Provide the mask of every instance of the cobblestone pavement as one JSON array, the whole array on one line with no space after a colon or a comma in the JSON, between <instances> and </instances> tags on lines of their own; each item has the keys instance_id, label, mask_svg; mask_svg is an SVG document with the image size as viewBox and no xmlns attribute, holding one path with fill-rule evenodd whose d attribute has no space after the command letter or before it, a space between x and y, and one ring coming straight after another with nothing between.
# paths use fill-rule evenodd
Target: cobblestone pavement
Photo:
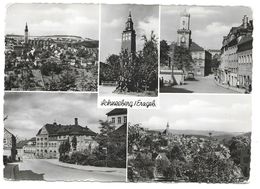
<instances>
[{"instance_id":1,"label":"cobblestone pavement","mask_svg":"<svg viewBox=\"0 0 260 189\"><path fill-rule=\"evenodd\" d=\"M216 84L214 80L214 76L212 75L208 75L210 76L202 77L196 77L195 80L185 81L185 84L183 85L177 85L170 87L164 87L160 89L160 92L163 93L237 93L237 92L223 87Z\"/></svg>"}]
</instances>

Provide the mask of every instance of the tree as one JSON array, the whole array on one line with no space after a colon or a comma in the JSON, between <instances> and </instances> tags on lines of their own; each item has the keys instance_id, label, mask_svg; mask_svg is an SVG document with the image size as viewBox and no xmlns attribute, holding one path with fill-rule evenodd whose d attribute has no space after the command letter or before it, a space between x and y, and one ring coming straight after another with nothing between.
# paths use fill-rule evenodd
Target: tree
<instances>
[{"instance_id":1,"label":"tree","mask_svg":"<svg viewBox=\"0 0 260 189\"><path fill-rule=\"evenodd\" d=\"M129 54L125 51L120 53L120 73L119 77L118 84L116 91L121 92L142 92L146 90L151 91L157 91L158 87L158 54L157 41L156 37L152 31L149 39L146 35L142 36L144 43L143 49L137 53L133 54Z\"/></svg>"},{"instance_id":2,"label":"tree","mask_svg":"<svg viewBox=\"0 0 260 189\"><path fill-rule=\"evenodd\" d=\"M100 63L100 82L105 81L117 81L119 79L120 71L120 57L118 55L112 54L107 58L106 63Z\"/></svg>"},{"instance_id":3,"label":"tree","mask_svg":"<svg viewBox=\"0 0 260 189\"><path fill-rule=\"evenodd\" d=\"M229 148L231 155L231 156L235 163L238 165L240 164L240 158L241 150L244 150L246 148L250 150L250 139L246 136L240 136L236 137L233 137L229 143L231 144L229 144Z\"/></svg>"},{"instance_id":4,"label":"tree","mask_svg":"<svg viewBox=\"0 0 260 189\"><path fill-rule=\"evenodd\" d=\"M160 43L160 65L164 66L168 66L169 56L170 47L167 43L166 40L161 40Z\"/></svg>"},{"instance_id":5,"label":"tree","mask_svg":"<svg viewBox=\"0 0 260 189\"><path fill-rule=\"evenodd\" d=\"M211 66L214 70L217 70L219 67L221 62L220 61L220 55L216 54L212 57Z\"/></svg>"},{"instance_id":6,"label":"tree","mask_svg":"<svg viewBox=\"0 0 260 189\"><path fill-rule=\"evenodd\" d=\"M192 71L193 67L193 60L191 55L189 49L186 48L181 46L176 46L175 49L173 58L174 64L177 68L177 69L182 70L185 72Z\"/></svg>"},{"instance_id":7,"label":"tree","mask_svg":"<svg viewBox=\"0 0 260 189\"><path fill-rule=\"evenodd\" d=\"M72 141L71 140L73 150L76 150L77 146L77 140L76 136L73 136Z\"/></svg>"},{"instance_id":8,"label":"tree","mask_svg":"<svg viewBox=\"0 0 260 189\"><path fill-rule=\"evenodd\" d=\"M134 124L136 125L129 125L128 130L128 152L131 153L136 148L137 151L141 151L140 150L146 139L145 132L143 128L138 124Z\"/></svg>"},{"instance_id":9,"label":"tree","mask_svg":"<svg viewBox=\"0 0 260 189\"><path fill-rule=\"evenodd\" d=\"M70 146L69 137L66 141L60 144L59 149L60 156L64 156L67 152L68 154L70 150Z\"/></svg>"}]
</instances>

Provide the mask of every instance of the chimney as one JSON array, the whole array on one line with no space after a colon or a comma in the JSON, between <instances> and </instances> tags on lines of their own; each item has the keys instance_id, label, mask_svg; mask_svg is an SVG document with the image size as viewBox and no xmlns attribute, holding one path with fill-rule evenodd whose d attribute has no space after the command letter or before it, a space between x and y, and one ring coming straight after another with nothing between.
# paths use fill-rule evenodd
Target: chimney
<instances>
[{"instance_id":1,"label":"chimney","mask_svg":"<svg viewBox=\"0 0 260 189\"><path fill-rule=\"evenodd\" d=\"M75 118L75 126L78 126L78 118Z\"/></svg>"}]
</instances>

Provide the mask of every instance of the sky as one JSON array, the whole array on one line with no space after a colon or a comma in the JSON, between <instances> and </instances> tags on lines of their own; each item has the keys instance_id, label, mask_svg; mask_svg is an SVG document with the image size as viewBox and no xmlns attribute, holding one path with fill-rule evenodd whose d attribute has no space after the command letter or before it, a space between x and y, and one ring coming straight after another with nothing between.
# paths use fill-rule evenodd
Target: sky
<instances>
[{"instance_id":1,"label":"sky","mask_svg":"<svg viewBox=\"0 0 260 189\"><path fill-rule=\"evenodd\" d=\"M101 43L100 52L100 58L103 63L111 54L119 54L121 49L121 36L123 31L125 27L125 23L127 20L130 11L131 11L132 19L134 24L134 28L136 32L136 46L137 51L142 49L143 43L141 39L142 35L150 36L152 30L154 31L156 36L159 38L159 5L131 5L126 4L122 5L101 5L101 34L100 45Z\"/></svg>"},{"instance_id":2,"label":"sky","mask_svg":"<svg viewBox=\"0 0 260 189\"><path fill-rule=\"evenodd\" d=\"M252 13L251 9L247 7L223 6L215 6L210 7L204 6L161 6L161 40L163 39L168 42L177 41L177 31L180 25L180 14L186 9L187 12L190 13L190 21L191 23L190 28L192 32L191 36L192 40L198 44L202 47L206 49L219 49L221 48L223 36L227 35L232 27L241 25L243 16L245 15L249 16L249 20L253 19L252 18Z\"/></svg>"},{"instance_id":3,"label":"sky","mask_svg":"<svg viewBox=\"0 0 260 189\"><path fill-rule=\"evenodd\" d=\"M170 125L170 129L185 130L200 130L213 131L236 132L247 132L251 131L251 97L247 95L187 95L179 94L181 95L160 94L160 110L130 110L128 116L130 124L134 124L141 123L143 127L150 129L165 129L168 121Z\"/></svg>"},{"instance_id":4,"label":"sky","mask_svg":"<svg viewBox=\"0 0 260 189\"><path fill-rule=\"evenodd\" d=\"M37 3L33 4L13 4L8 6L6 18L6 27L5 34L17 34L24 35L24 31L26 22L28 23L29 31L29 35L35 36L42 35L53 35L57 34L64 35L75 35L80 36L84 38L89 38L93 39L98 40L99 36L99 6L92 4L44 4Z\"/></svg>"},{"instance_id":5,"label":"sky","mask_svg":"<svg viewBox=\"0 0 260 189\"><path fill-rule=\"evenodd\" d=\"M35 137L39 129L47 123L52 123L55 121L59 124L74 124L74 118L78 118L79 125L84 126L88 126L92 130L99 133L99 120L106 120L106 113L112 109L97 109L97 94L75 93L41 93L19 92L20 93L12 92L6 92L4 98L4 115L9 117L4 123L6 128L16 136L23 138L28 138Z\"/></svg>"}]
</instances>

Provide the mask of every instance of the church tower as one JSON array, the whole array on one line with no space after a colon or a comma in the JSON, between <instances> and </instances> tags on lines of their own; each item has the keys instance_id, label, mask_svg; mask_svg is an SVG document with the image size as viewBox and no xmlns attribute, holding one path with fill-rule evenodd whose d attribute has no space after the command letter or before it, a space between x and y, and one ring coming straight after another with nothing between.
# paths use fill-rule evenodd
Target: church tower
<instances>
[{"instance_id":1,"label":"church tower","mask_svg":"<svg viewBox=\"0 0 260 189\"><path fill-rule=\"evenodd\" d=\"M180 26L178 30L177 31L177 42L178 46L182 46L186 48L189 48L191 44L191 38L190 21L190 14L186 12L186 8L181 14L180 19Z\"/></svg>"},{"instance_id":2,"label":"church tower","mask_svg":"<svg viewBox=\"0 0 260 189\"><path fill-rule=\"evenodd\" d=\"M130 11L129 14L126 24L125 22L125 28L123 32L122 33L122 40L121 51L124 52L128 52L128 54L135 54L136 50L136 34L133 25L134 25L132 20L131 13Z\"/></svg>"},{"instance_id":3,"label":"church tower","mask_svg":"<svg viewBox=\"0 0 260 189\"><path fill-rule=\"evenodd\" d=\"M24 42L26 44L28 44L28 29L27 22L25 28Z\"/></svg>"}]
</instances>

